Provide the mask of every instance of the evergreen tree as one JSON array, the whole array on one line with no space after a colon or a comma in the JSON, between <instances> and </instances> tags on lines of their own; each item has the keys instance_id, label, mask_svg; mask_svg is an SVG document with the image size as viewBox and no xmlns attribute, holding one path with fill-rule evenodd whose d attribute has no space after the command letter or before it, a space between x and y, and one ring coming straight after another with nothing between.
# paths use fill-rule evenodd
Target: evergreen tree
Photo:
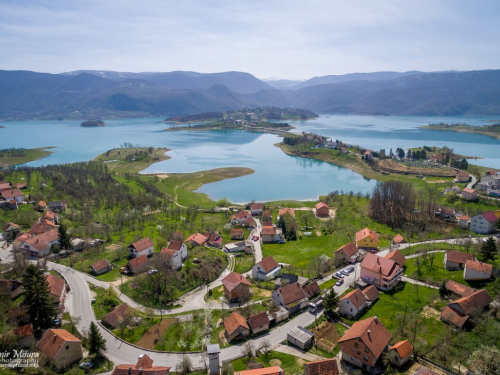
<instances>
[{"instance_id":1,"label":"evergreen tree","mask_svg":"<svg viewBox=\"0 0 500 375\"><path fill-rule=\"evenodd\" d=\"M495 241L493 237L489 237L485 242L483 242L480 253L480 259L482 262L495 261L498 255L497 253L497 249Z\"/></svg>"},{"instance_id":2,"label":"evergreen tree","mask_svg":"<svg viewBox=\"0 0 500 375\"><path fill-rule=\"evenodd\" d=\"M334 311L337 307L339 302L339 298L337 294L335 293L334 288L330 288L332 289L324 295L324 298L323 303L325 311L328 315L332 315Z\"/></svg>"},{"instance_id":3,"label":"evergreen tree","mask_svg":"<svg viewBox=\"0 0 500 375\"><path fill-rule=\"evenodd\" d=\"M27 267L22 279L24 289L22 305L28 306L27 307L31 322L36 336L39 336L44 329L51 328L52 320L56 313L50 294L50 288L48 283L44 276L35 265L32 264Z\"/></svg>"},{"instance_id":4,"label":"evergreen tree","mask_svg":"<svg viewBox=\"0 0 500 375\"><path fill-rule=\"evenodd\" d=\"M91 322L91 323L88 334L89 354L95 354L100 355L102 351L106 349L106 341L102 336L94 322Z\"/></svg>"},{"instance_id":5,"label":"evergreen tree","mask_svg":"<svg viewBox=\"0 0 500 375\"><path fill-rule=\"evenodd\" d=\"M70 238L65 225L61 223L60 222L59 229L59 240L60 248L65 249L70 249L71 247Z\"/></svg>"},{"instance_id":6,"label":"evergreen tree","mask_svg":"<svg viewBox=\"0 0 500 375\"><path fill-rule=\"evenodd\" d=\"M496 228L498 230L500 230L500 218L498 221L497 219Z\"/></svg>"}]
</instances>

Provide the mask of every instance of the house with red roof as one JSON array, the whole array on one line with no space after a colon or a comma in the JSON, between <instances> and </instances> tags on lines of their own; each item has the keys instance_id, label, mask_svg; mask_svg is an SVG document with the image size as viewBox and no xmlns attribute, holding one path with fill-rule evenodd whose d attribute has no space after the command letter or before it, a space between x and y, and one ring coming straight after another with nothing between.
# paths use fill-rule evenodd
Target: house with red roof
<instances>
[{"instance_id":1,"label":"house with red roof","mask_svg":"<svg viewBox=\"0 0 500 375\"><path fill-rule=\"evenodd\" d=\"M57 227L55 223L51 221L47 220L45 220L41 222L37 222L32 225L29 231L30 234L35 235L39 235L46 232L50 231Z\"/></svg>"},{"instance_id":2,"label":"house with red roof","mask_svg":"<svg viewBox=\"0 0 500 375\"><path fill-rule=\"evenodd\" d=\"M330 359L325 359L304 363L304 375L339 375L339 371L337 361L334 357Z\"/></svg>"},{"instance_id":3,"label":"house with red roof","mask_svg":"<svg viewBox=\"0 0 500 375\"><path fill-rule=\"evenodd\" d=\"M270 322L267 312L263 312L250 316L247 320L248 326L249 326L252 334L256 334L264 331L269 330L269 326Z\"/></svg>"},{"instance_id":4,"label":"house with red roof","mask_svg":"<svg viewBox=\"0 0 500 375\"><path fill-rule=\"evenodd\" d=\"M129 252L129 256L132 258L136 258L140 256L144 255L148 256L153 254L154 250L154 245L150 238L148 237L146 238L145 238L135 242L128 247Z\"/></svg>"},{"instance_id":5,"label":"house with red roof","mask_svg":"<svg viewBox=\"0 0 500 375\"><path fill-rule=\"evenodd\" d=\"M278 217L280 218L287 213L290 214L291 217L295 218L295 210L291 208L282 208L284 209L279 209Z\"/></svg>"},{"instance_id":6,"label":"house with red roof","mask_svg":"<svg viewBox=\"0 0 500 375\"><path fill-rule=\"evenodd\" d=\"M407 243L407 242L403 237L402 235L398 233L393 239L392 242L393 245L397 246L401 244Z\"/></svg>"},{"instance_id":7,"label":"house with red roof","mask_svg":"<svg viewBox=\"0 0 500 375\"><path fill-rule=\"evenodd\" d=\"M360 272L360 276L362 280L382 290L390 290L400 282L403 273L403 269L395 261L369 253L368 252L360 265L361 270Z\"/></svg>"},{"instance_id":8,"label":"house with red roof","mask_svg":"<svg viewBox=\"0 0 500 375\"><path fill-rule=\"evenodd\" d=\"M378 299L378 296L382 293L373 285L371 285L361 290L367 301L369 307L370 306Z\"/></svg>"},{"instance_id":9,"label":"house with red roof","mask_svg":"<svg viewBox=\"0 0 500 375\"><path fill-rule=\"evenodd\" d=\"M49 211L45 211L39 220L39 222L42 222L46 220L52 222L56 224L58 224L58 214L57 212Z\"/></svg>"},{"instance_id":10,"label":"house with red roof","mask_svg":"<svg viewBox=\"0 0 500 375\"><path fill-rule=\"evenodd\" d=\"M11 189L9 190L4 190L0 192L0 193L6 201L15 200L17 204L22 204L23 202L24 194L18 189Z\"/></svg>"},{"instance_id":11,"label":"house with red roof","mask_svg":"<svg viewBox=\"0 0 500 375\"><path fill-rule=\"evenodd\" d=\"M20 348L32 348L36 341L34 335L33 327L32 323L28 323L17 328L12 331L18 338L17 346Z\"/></svg>"},{"instance_id":12,"label":"house with red roof","mask_svg":"<svg viewBox=\"0 0 500 375\"><path fill-rule=\"evenodd\" d=\"M476 314L482 311L490 305L494 301L486 290L482 289L464 297L458 299L449 303L441 314L441 320L446 323L461 328L467 323L471 315Z\"/></svg>"},{"instance_id":13,"label":"house with red roof","mask_svg":"<svg viewBox=\"0 0 500 375\"><path fill-rule=\"evenodd\" d=\"M222 238L219 234L212 232L208 233L203 234L207 237L207 244L213 247L218 248L222 248L223 239ZM186 257L187 255L187 247L186 249Z\"/></svg>"},{"instance_id":14,"label":"house with red roof","mask_svg":"<svg viewBox=\"0 0 500 375\"><path fill-rule=\"evenodd\" d=\"M464 270L464 280L468 281L471 280L488 280L492 277L493 267L491 264L470 260L466 260Z\"/></svg>"},{"instance_id":15,"label":"house with red roof","mask_svg":"<svg viewBox=\"0 0 500 375\"><path fill-rule=\"evenodd\" d=\"M242 275L235 272L231 272L222 279L222 283L225 296L229 302L233 302L244 301L248 300L251 295L250 286L250 282Z\"/></svg>"},{"instance_id":16,"label":"house with red roof","mask_svg":"<svg viewBox=\"0 0 500 375\"><path fill-rule=\"evenodd\" d=\"M187 243L191 244L191 246L202 246L206 243L207 239L208 238L204 235L200 233L195 233L188 237L184 242Z\"/></svg>"},{"instance_id":17,"label":"house with red roof","mask_svg":"<svg viewBox=\"0 0 500 375\"><path fill-rule=\"evenodd\" d=\"M225 319L223 323L225 328L225 335L229 343L233 339L239 338L243 339L250 335L250 329L247 322L244 317L234 311L230 316Z\"/></svg>"},{"instance_id":18,"label":"house with red roof","mask_svg":"<svg viewBox=\"0 0 500 375\"><path fill-rule=\"evenodd\" d=\"M386 259L389 259L395 261L400 267L404 267L406 261L406 257L403 255L399 249L394 249L396 250L393 250L386 255L385 256Z\"/></svg>"},{"instance_id":19,"label":"house with red roof","mask_svg":"<svg viewBox=\"0 0 500 375\"><path fill-rule=\"evenodd\" d=\"M8 222L8 223L4 225L2 229L3 233L3 237L8 240L11 240L15 238L19 234L21 229L20 229L19 225L16 224L12 222Z\"/></svg>"},{"instance_id":20,"label":"house with red roof","mask_svg":"<svg viewBox=\"0 0 500 375\"><path fill-rule=\"evenodd\" d=\"M182 252L171 249L166 248L162 248L160 252L160 256L167 260L169 263L169 268L172 270L177 270L182 268L182 260L181 253Z\"/></svg>"},{"instance_id":21,"label":"house with red roof","mask_svg":"<svg viewBox=\"0 0 500 375\"><path fill-rule=\"evenodd\" d=\"M392 335L383 325L378 318L375 316L354 323L350 329L346 331L344 335L338 342L341 354L341 358L345 361L354 365L366 371L371 371L379 359L388 347Z\"/></svg>"},{"instance_id":22,"label":"house with red roof","mask_svg":"<svg viewBox=\"0 0 500 375\"><path fill-rule=\"evenodd\" d=\"M0 192L8 190L11 190L12 189L10 184L3 181L0 181Z\"/></svg>"},{"instance_id":23,"label":"house with red roof","mask_svg":"<svg viewBox=\"0 0 500 375\"><path fill-rule=\"evenodd\" d=\"M447 270L455 270L464 269L466 260L475 261L473 254L461 252L453 250L449 250L445 252L444 259L444 268Z\"/></svg>"},{"instance_id":24,"label":"house with red roof","mask_svg":"<svg viewBox=\"0 0 500 375\"><path fill-rule=\"evenodd\" d=\"M108 272L112 270L112 266L110 262L106 259L105 258L98 261L91 266L90 267L90 271L97 275L99 275Z\"/></svg>"},{"instance_id":25,"label":"house with red roof","mask_svg":"<svg viewBox=\"0 0 500 375\"><path fill-rule=\"evenodd\" d=\"M47 207L47 203L43 201L39 201L38 203L34 205L34 210L43 212L44 211L45 211Z\"/></svg>"},{"instance_id":26,"label":"house with red roof","mask_svg":"<svg viewBox=\"0 0 500 375\"><path fill-rule=\"evenodd\" d=\"M464 171L461 171L456 174L456 181L459 182L468 182L470 179L470 175L468 172Z\"/></svg>"},{"instance_id":27,"label":"house with red roof","mask_svg":"<svg viewBox=\"0 0 500 375\"><path fill-rule=\"evenodd\" d=\"M368 306L368 302L360 289L356 289L344 295L339 301L339 312L343 315L353 319L359 316L366 310Z\"/></svg>"},{"instance_id":28,"label":"house with red roof","mask_svg":"<svg viewBox=\"0 0 500 375\"><path fill-rule=\"evenodd\" d=\"M405 364L410 360L413 353L413 347L409 341L410 340L405 340L397 343L389 348L389 352L390 352L394 351L396 360L396 367L401 367Z\"/></svg>"},{"instance_id":29,"label":"house with red roof","mask_svg":"<svg viewBox=\"0 0 500 375\"><path fill-rule=\"evenodd\" d=\"M334 254L336 264L350 263L354 263L361 259L362 254L352 241L337 249Z\"/></svg>"},{"instance_id":30,"label":"house with red roof","mask_svg":"<svg viewBox=\"0 0 500 375\"><path fill-rule=\"evenodd\" d=\"M257 263L252 267L252 278L255 280L269 281L278 277L281 275L281 267L272 256L268 256Z\"/></svg>"},{"instance_id":31,"label":"house with red roof","mask_svg":"<svg viewBox=\"0 0 500 375\"><path fill-rule=\"evenodd\" d=\"M272 214L270 210L265 210L262 215L261 219L263 220L261 221L271 221L272 223Z\"/></svg>"},{"instance_id":32,"label":"house with red roof","mask_svg":"<svg viewBox=\"0 0 500 375\"><path fill-rule=\"evenodd\" d=\"M477 194L476 190L469 188L464 188L462 191L462 198L466 199L464 200L469 200L469 201L477 199L478 194Z\"/></svg>"},{"instance_id":33,"label":"house with red roof","mask_svg":"<svg viewBox=\"0 0 500 375\"><path fill-rule=\"evenodd\" d=\"M243 224L245 220L251 218L253 219L252 214L245 210L240 210L242 211L239 211L235 214L232 215L231 220L231 224Z\"/></svg>"},{"instance_id":34,"label":"house with red roof","mask_svg":"<svg viewBox=\"0 0 500 375\"><path fill-rule=\"evenodd\" d=\"M140 256L132 259L128 262L126 267L127 267L130 273L135 273L142 272L146 270L147 264L149 261L147 255L142 255Z\"/></svg>"},{"instance_id":35,"label":"house with red roof","mask_svg":"<svg viewBox=\"0 0 500 375\"><path fill-rule=\"evenodd\" d=\"M116 366L111 374L112 375L170 375L170 367L162 366L153 366L153 359L146 354L140 355L136 364L121 364Z\"/></svg>"},{"instance_id":36,"label":"house with red roof","mask_svg":"<svg viewBox=\"0 0 500 375\"><path fill-rule=\"evenodd\" d=\"M22 250L32 256L41 257L49 255L52 244L59 244L59 234L57 228L38 235L33 235L25 240L20 246Z\"/></svg>"},{"instance_id":37,"label":"house with red roof","mask_svg":"<svg viewBox=\"0 0 500 375\"><path fill-rule=\"evenodd\" d=\"M470 219L470 217L466 215L460 215L458 219L458 226L463 229L467 229L469 225Z\"/></svg>"},{"instance_id":38,"label":"house with red roof","mask_svg":"<svg viewBox=\"0 0 500 375\"><path fill-rule=\"evenodd\" d=\"M243 240L244 238L244 229L231 229L231 235L230 233L231 239L232 240Z\"/></svg>"},{"instance_id":39,"label":"house with red roof","mask_svg":"<svg viewBox=\"0 0 500 375\"><path fill-rule=\"evenodd\" d=\"M261 238L263 243L272 243L280 241L282 238L282 232L281 228L276 228L271 225L265 225L267 226L262 226L261 234Z\"/></svg>"},{"instance_id":40,"label":"house with red roof","mask_svg":"<svg viewBox=\"0 0 500 375\"><path fill-rule=\"evenodd\" d=\"M188 251L187 246L184 242L180 241L172 240L170 241L169 242L167 248L175 251L179 251L181 254L182 260L184 261L188 256Z\"/></svg>"},{"instance_id":41,"label":"house with red roof","mask_svg":"<svg viewBox=\"0 0 500 375\"><path fill-rule=\"evenodd\" d=\"M53 302L55 308L60 311L64 311L64 302L66 294L66 287L65 280L61 278L51 274L45 274L45 278L49 285L50 290L49 294Z\"/></svg>"},{"instance_id":42,"label":"house with red roof","mask_svg":"<svg viewBox=\"0 0 500 375\"><path fill-rule=\"evenodd\" d=\"M316 216L325 218L330 216L330 210L329 206L325 203L323 202L319 202L315 207L316 212Z\"/></svg>"},{"instance_id":43,"label":"house with red roof","mask_svg":"<svg viewBox=\"0 0 500 375\"><path fill-rule=\"evenodd\" d=\"M370 161L373 160L373 151L368 149L369 150L365 150L365 151L362 155L362 159L366 161Z\"/></svg>"},{"instance_id":44,"label":"house with red roof","mask_svg":"<svg viewBox=\"0 0 500 375\"><path fill-rule=\"evenodd\" d=\"M281 306L287 309L290 314L292 314L308 307L308 299L302 287L299 283L293 283L281 288L275 290L272 294L272 299L275 306Z\"/></svg>"},{"instance_id":45,"label":"house with red roof","mask_svg":"<svg viewBox=\"0 0 500 375\"><path fill-rule=\"evenodd\" d=\"M496 232L496 224L499 219L492 211L488 211L481 214L472 217L471 219L470 230L476 233L483 234L487 234Z\"/></svg>"},{"instance_id":46,"label":"house with red roof","mask_svg":"<svg viewBox=\"0 0 500 375\"><path fill-rule=\"evenodd\" d=\"M356 246L360 249L369 250L373 249L377 249L379 245L379 239L377 234L373 231L367 227L355 233Z\"/></svg>"},{"instance_id":47,"label":"house with red roof","mask_svg":"<svg viewBox=\"0 0 500 375\"><path fill-rule=\"evenodd\" d=\"M452 280L449 280L446 285L446 289L449 293L457 296L458 297L464 297L473 294L476 290L472 288L456 282Z\"/></svg>"},{"instance_id":48,"label":"house with red roof","mask_svg":"<svg viewBox=\"0 0 500 375\"><path fill-rule=\"evenodd\" d=\"M115 329L126 316L130 311L129 306L125 303L124 303L119 306L115 308L105 316L102 320L102 322L113 329Z\"/></svg>"},{"instance_id":49,"label":"house with red roof","mask_svg":"<svg viewBox=\"0 0 500 375\"><path fill-rule=\"evenodd\" d=\"M75 362L80 360L83 356L82 349L82 341L64 329L48 329L37 345L37 349L45 355L46 355L50 363L59 370L65 369Z\"/></svg>"},{"instance_id":50,"label":"house with red roof","mask_svg":"<svg viewBox=\"0 0 500 375\"><path fill-rule=\"evenodd\" d=\"M259 216L262 214L263 210L263 203L255 203L251 204L251 214L254 216Z\"/></svg>"},{"instance_id":51,"label":"house with red roof","mask_svg":"<svg viewBox=\"0 0 500 375\"><path fill-rule=\"evenodd\" d=\"M285 371L278 366L273 366L271 367L266 367L248 370L239 371L235 371L233 375L285 375Z\"/></svg>"}]
</instances>

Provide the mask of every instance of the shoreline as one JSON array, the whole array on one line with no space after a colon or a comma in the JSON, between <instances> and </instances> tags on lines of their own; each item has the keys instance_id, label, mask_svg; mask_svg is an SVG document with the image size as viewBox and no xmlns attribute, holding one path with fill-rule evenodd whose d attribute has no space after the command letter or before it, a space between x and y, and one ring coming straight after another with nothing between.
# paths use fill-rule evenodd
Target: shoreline
<instances>
[{"instance_id":1,"label":"shoreline","mask_svg":"<svg viewBox=\"0 0 500 375\"><path fill-rule=\"evenodd\" d=\"M0 169L14 167L23 166L28 164L48 157L52 155L56 151L50 151L50 149L56 149L58 146L48 146L46 147L35 148L29 149L24 149L30 153L34 153L37 155L32 155L32 157L28 160L20 162L7 162L11 164L3 165L1 162L0 165ZM29 156L19 157L21 159ZM0 158L0 163L2 160Z\"/></svg>"},{"instance_id":2,"label":"shoreline","mask_svg":"<svg viewBox=\"0 0 500 375\"><path fill-rule=\"evenodd\" d=\"M436 126L432 126L426 125L428 126L422 126L418 128L439 131L448 131L466 133L482 135L490 137L496 139L500 139L500 134L491 132L489 132L482 130L477 131L471 126L458 126L454 127ZM478 128L480 128L479 125Z\"/></svg>"}]
</instances>

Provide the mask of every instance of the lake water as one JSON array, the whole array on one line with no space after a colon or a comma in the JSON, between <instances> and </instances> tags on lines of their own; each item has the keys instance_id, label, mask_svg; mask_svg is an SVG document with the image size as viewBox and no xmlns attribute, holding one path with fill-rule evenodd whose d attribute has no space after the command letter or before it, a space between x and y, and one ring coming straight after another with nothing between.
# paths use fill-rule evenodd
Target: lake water
<instances>
[{"instance_id":1,"label":"lake water","mask_svg":"<svg viewBox=\"0 0 500 375\"><path fill-rule=\"evenodd\" d=\"M0 123L7 128L0 129L0 149L14 147L32 148L36 147L57 146L52 156L28 164L34 166L91 160L99 154L127 142L142 146L166 147L172 149L169 153L171 159L150 166L144 173L171 172L184 173L229 166L248 167L255 170L254 174L205 185L198 191L207 193L213 200L226 197L234 202L263 201L282 199L312 200L333 190L370 192L376 183L347 169L319 161L288 156L272 144L278 143L281 138L274 135L241 131L216 131L198 132L192 131L162 132L168 126L158 118L137 119L108 120L105 127L90 128L80 127L80 121L29 121ZM486 166L500 167L500 141L489 137L464 133L433 131L417 128L428 123L443 122L463 122L474 125L485 125L487 120L496 118L481 116L441 117L417 117L403 116L381 117L338 115L325 115L316 120L290 122L300 131L309 131L376 150L402 147L446 145L459 153L482 157L474 163Z\"/></svg>"}]
</instances>

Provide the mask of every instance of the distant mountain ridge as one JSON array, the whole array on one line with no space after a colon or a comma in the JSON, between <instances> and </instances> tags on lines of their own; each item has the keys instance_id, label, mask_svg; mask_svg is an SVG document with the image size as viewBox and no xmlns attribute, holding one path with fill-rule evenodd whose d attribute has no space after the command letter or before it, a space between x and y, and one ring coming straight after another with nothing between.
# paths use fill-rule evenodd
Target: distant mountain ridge
<instances>
[{"instance_id":1,"label":"distant mountain ridge","mask_svg":"<svg viewBox=\"0 0 500 375\"><path fill-rule=\"evenodd\" d=\"M420 115L500 114L500 70L431 73L403 72L354 73L349 75L317 77L298 84L306 87L294 89L290 80L282 80L285 87L279 90L248 73L236 72L214 73L178 72L158 73L126 73L106 71L81 71L58 74L39 73L27 71L0 71L0 119L85 119L159 116L166 117L259 107L301 108L320 113L339 113L393 115L399 114ZM281 80L267 81L274 84Z\"/></svg>"}]
</instances>

